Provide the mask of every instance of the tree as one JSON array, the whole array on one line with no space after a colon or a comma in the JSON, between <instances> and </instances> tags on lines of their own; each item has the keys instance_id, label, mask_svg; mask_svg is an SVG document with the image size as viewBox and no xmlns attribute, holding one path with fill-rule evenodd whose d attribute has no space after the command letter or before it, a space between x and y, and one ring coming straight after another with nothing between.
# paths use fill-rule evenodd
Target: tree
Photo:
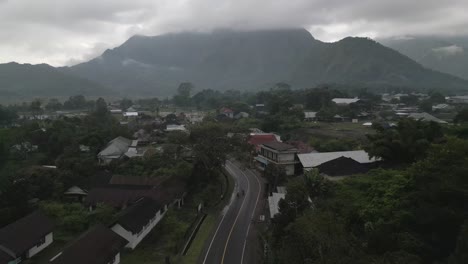
<instances>
[{"instance_id":1,"label":"tree","mask_svg":"<svg viewBox=\"0 0 468 264\"><path fill-rule=\"evenodd\" d=\"M468 108L464 107L466 108L461 109L457 114L454 119L454 121L455 123L459 123L468 122Z\"/></svg>"},{"instance_id":2,"label":"tree","mask_svg":"<svg viewBox=\"0 0 468 264\"><path fill-rule=\"evenodd\" d=\"M104 117L108 115L109 113L107 106L107 104L103 98L98 98L98 99L95 104L95 106L94 113L99 117Z\"/></svg>"},{"instance_id":3,"label":"tree","mask_svg":"<svg viewBox=\"0 0 468 264\"><path fill-rule=\"evenodd\" d=\"M442 129L436 122L427 122L419 120L415 120L407 118L399 121L396 128L385 128L376 122L373 126L377 133L367 136L370 143L364 148L372 157L380 157L386 160L401 163L410 163L418 159L425 157L426 152L432 143L436 143L441 141L443 136Z\"/></svg>"},{"instance_id":4,"label":"tree","mask_svg":"<svg viewBox=\"0 0 468 264\"><path fill-rule=\"evenodd\" d=\"M47 110L52 111L57 111L61 109L62 109L63 106L58 99L54 98L51 98L48 103L45 107Z\"/></svg>"},{"instance_id":5,"label":"tree","mask_svg":"<svg viewBox=\"0 0 468 264\"><path fill-rule=\"evenodd\" d=\"M432 112L432 101L430 100L424 100L419 103L419 109L425 112Z\"/></svg>"},{"instance_id":6,"label":"tree","mask_svg":"<svg viewBox=\"0 0 468 264\"><path fill-rule=\"evenodd\" d=\"M184 82L179 85L178 90L177 88L178 93L175 97L174 95L174 101L176 105L182 106L186 106L190 105L191 97L191 93L194 87L192 83L188 82Z\"/></svg>"},{"instance_id":7,"label":"tree","mask_svg":"<svg viewBox=\"0 0 468 264\"><path fill-rule=\"evenodd\" d=\"M128 99L129 98L125 98L121 100L120 104L120 108L124 111L126 110L133 105L133 104L132 100Z\"/></svg>"},{"instance_id":8,"label":"tree","mask_svg":"<svg viewBox=\"0 0 468 264\"><path fill-rule=\"evenodd\" d=\"M273 163L269 163L266 167L264 173L271 187L271 190L275 189L277 186L285 182L286 178L286 172L284 167Z\"/></svg>"},{"instance_id":9,"label":"tree","mask_svg":"<svg viewBox=\"0 0 468 264\"><path fill-rule=\"evenodd\" d=\"M30 106L30 110L33 114L35 116L41 115L43 112L41 105L42 105L41 101L37 99L32 102L31 102Z\"/></svg>"},{"instance_id":10,"label":"tree","mask_svg":"<svg viewBox=\"0 0 468 264\"><path fill-rule=\"evenodd\" d=\"M70 96L68 100L64 102L63 107L66 109L74 110L75 109L82 109L86 108L87 104L85 97L82 95L77 95L75 96Z\"/></svg>"}]
</instances>

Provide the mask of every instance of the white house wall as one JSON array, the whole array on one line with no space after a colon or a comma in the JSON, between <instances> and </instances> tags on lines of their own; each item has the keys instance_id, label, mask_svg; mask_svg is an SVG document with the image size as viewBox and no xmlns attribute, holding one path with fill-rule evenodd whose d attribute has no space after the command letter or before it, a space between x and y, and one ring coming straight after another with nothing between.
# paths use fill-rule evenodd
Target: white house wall
<instances>
[{"instance_id":1,"label":"white house wall","mask_svg":"<svg viewBox=\"0 0 468 264\"><path fill-rule=\"evenodd\" d=\"M27 254L27 258L31 258L32 257L50 245L53 241L53 233L51 232L45 236L45 243L39 246L35 246L32 248L28 250Z\"/></svg>"},{"instance_id":2,"label":"white house wall","mask_svg":"<svg viewBox=\"0 0 468 264\"><path fill-rule=\"evenodd\" d=\"M294 161L295 155L294 153L287 153L285 154L278 154L278 162L290 162Z\"/></svg>"},{"instance_id":3,"label":"white house wall","mask_svg":"<svg viewBox=\"0 0 468 264\"><path fill-rule=\"evenodd\" d=\"M135 249L138 244L144 239L159 222L163 217L165 214L166 210L161 215L161 211L158 211L154 218L150 220L147 224L139 234L133 234L118 224L114 225L111 229L116 233L125 238L125 239L130 242L125 246L128 248Z\"/></svg>"},{"instance_id":4,"label":"white house wall","mask_svg":"<svg viewBox=\"0 0 468 264\"><path fill-rule=\"evenodd\" d=\"M119 264L120 262L120 253L121 252L117 253L115 257L113 262L109 264Z\"/></svg>"}]
</instances>

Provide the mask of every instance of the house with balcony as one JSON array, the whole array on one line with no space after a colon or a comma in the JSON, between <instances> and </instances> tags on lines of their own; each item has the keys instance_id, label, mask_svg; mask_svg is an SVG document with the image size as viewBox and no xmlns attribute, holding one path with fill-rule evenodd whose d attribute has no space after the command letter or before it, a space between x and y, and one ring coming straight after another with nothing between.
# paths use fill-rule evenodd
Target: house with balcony
<instances>
[{"instance_id":1,"label":"house with balcony","mask_svg":"<svg viewBox=\"0 0 468 264\"><path fill-rule=\"evenodd\" d=\"M265 169L268 164L271 163L284 167L287 175L294 175L296 170L294 169L299 162L296 157L298 152L297 148L291 145L280 142L273 141L272 142L265 143L260 146L260 151L258 155L255 159L260 169Z\"/></svg>"}]
</instances>

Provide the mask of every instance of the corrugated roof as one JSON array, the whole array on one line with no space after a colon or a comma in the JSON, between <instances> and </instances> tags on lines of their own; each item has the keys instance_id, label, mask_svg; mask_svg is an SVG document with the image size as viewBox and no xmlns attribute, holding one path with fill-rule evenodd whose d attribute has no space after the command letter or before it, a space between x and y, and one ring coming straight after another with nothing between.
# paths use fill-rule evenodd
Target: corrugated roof
<instances>
[{"instance_id":1,"label":"corrugated roof","mask_svg":"<svg viewBox=\"0 0 468 264\"><path fill-rule=\"evenodd\" d=\"M118 137L109 142L105 149L104 149L97 155L100 156L114 156L119 157L126 153L128 149L132 142L132 140L122 137Z\"/></svg>"},{"instance_id":2,"label":"corrugated roof","mask_svg":"<svg viewBox=\"0 0 468 264\"><path fill-rule=\"evenodd\" d=\"M304 168L309 168L316 167L324 163L341 157L345 157L350 158L360 163L369 163L377 161L377 158L370 158L367 152L363 150L359 150L355 151L351 151L331 152L311 153L303 154L298 154L298 157L301 163Z\"/></svg>"},{"instance_id":3,"label":"corrugated roof","mask_svg":"<svg viewBox=\"0 0 468 264\"><path fill-rule=\"evenodd\" d=\"M355 103L361 100L358 98L333 98L332 101L337 104L350 104Z\"/></svg>"},{"instance_id":4,"label":"corrugated roof","mask_svg":"<svg viewBox=\"0 0 468 264\"><path fill-rule=\"evenodd\" d=\"M407 116L410 118L417 120L427 121L427 122L431 121L442 124L447 124L447 122L431 115L425 112L421 113L411 113Z\"/></svg>"},{"instance_id":5,"label":"corrugated roof","mask_svg":"<svg viewBox=\"0 0 468 264\"><path fill-rule=\"evenodd\" d=\"M54 264L107 264L114 258L117 253L119 253L128 242L128 241L103 225L99 224L86 232L64 249L51 263Z\"/></svg>"}]
</instances>

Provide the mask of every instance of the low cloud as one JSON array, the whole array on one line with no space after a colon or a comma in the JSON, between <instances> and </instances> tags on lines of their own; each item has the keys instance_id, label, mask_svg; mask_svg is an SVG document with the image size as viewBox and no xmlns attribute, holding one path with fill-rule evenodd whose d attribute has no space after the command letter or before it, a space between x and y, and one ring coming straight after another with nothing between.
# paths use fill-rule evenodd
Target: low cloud
<instances>
[{"instance_id":1,"label":"low cloud","mask_svg":"<svg viewBox=\"0 0 468 264\"><path fill-rule=\"evenodd\" d=\"M132 0L101 0L97 1L85 0L76 1L68 0L43 0L39 1L23 0L0 0L0 62L14 61L36 63L46 62L55 65L68 65L87 60L102 53L106 49L119 45L134 34L153 35L188 30L199 31L209 31L219 28L229 28L246 30L282 27L305 27L317 38L326 41L335 41L347 36L365 36L375 38L410 35L468 35L468 2L464 0L432 0L418 1L396 0L274 0Z\"/></svg>"}]
</instances>

